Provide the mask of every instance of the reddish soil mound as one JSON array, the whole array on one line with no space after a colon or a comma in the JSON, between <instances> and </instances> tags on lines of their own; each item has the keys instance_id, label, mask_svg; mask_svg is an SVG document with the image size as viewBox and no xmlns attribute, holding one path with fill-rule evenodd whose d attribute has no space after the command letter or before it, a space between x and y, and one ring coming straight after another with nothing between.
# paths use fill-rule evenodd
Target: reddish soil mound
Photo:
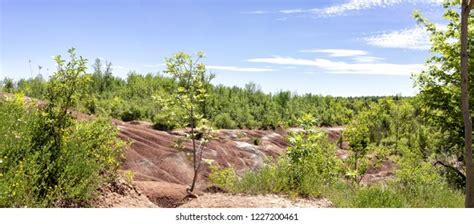
<instances>
[{"instance_id":1,"label":"reddish soil mound","mask_svg":"<svg viewBox=\"0 0 474 224\"><path fill-rule=\"evenodd\" d=\"M168 132L154 130L149 123L141 122L129 122L113 121L120 130L120 138L131 142L131 146L125 152L126 159L121 167L126 170L132 170L134 174L134 183L155 203L164 207L176 207L185 195L185 189L191 183L193 175L192 156L192 148L191 141L185 139L185 130L180 130ZM285 137L272 131L252 130L219 130L216 134L216 138L208 143L203 152L203 159L217 165L224 167L232 166L238 171L258 169L263 166L266 157L275 157L285 152L287 145ZM203 163L197 185L198 193L208 186L209 164Z\"/></svg>"}]
</instances>

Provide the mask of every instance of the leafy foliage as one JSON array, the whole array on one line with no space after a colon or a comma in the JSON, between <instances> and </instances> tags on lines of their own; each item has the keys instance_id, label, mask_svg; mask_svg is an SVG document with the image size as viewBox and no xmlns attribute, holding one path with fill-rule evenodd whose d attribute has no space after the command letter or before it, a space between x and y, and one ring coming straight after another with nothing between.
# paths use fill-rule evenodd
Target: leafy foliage
<instances>
[{"instance_id":1,"label":"leafy foliage","mask_svg":"<svg viewBox=\"0 0 474 224\"><path fill-rule=\"evenodd\" d=\"M307 114L300 119L302 130L293 132L289 138L290 146L285 157L283 156L275 161L271 161L265 166L256 172L246 172L239 180L231 168L227 168L220 170L215 168L211 170L211 180L219 186L231 191L251 193L262 193L271 192L276 193L287 192L291 192L302 195L319 195L322 188L334 182L338 176L338 162L335 155L335 146L329 143L326 133L316 130L314 127L315 120L311 115Z\"/></svg>"},{"instance_id":2,"label":"leafy foliage","mask_svg":"<svg viewBox=\"0 0 474 224\"><path fill-rule=\"evenodd\" d=\"M90 122L80 122L73 119L70 109L74 108L87 81L85 74L85 68L86 60L76 57L73 49L68 51L71 57L67 63L57 55L58 71L50 79L45 88L45 97L48 102L44 105L35 105L32 100L26 101L21 95L13 99L0 99L1 128L0 133L2 139L0 146L0 157L3 158L0 163L0 207L19 207L24 206L33 207L72 206L85 205L93 197L96 190L101 184L115 176L123 146L121 142L116 139L117 129L113 127L109 120L98 119Z\"/></svg>"},{"instance_id":3,"label":"leafy foliage","mask_svg":"<svg viewBox=\"0 0 474 224\"><path fill-rule=\"evenodd\" d=\"M193 60L190 55L180 52L171 57L166 59L167 64L167 68L166 72L176 79L178 86L175 96L180 105L180 108L185 111L185 117L191 129L190 132L189 137L192 141L193 152L194 176L188 193L193 192L201 165L203 150L211 137L212 129L209 127L208 122L204 117L206 114L206 101L208 97L207 91L208 91L210 81L212 80L213 76L212 74L207 74L204 64L198 62L199 60L205 56L200 51L197 55L197 59Z\"/></svg>"},{"instance_id":4,"label":"leafy foliage","mask_svg":"<svg viewBox=\"0 0 474 224\"><path fill-rule=\"evenodd\" d=\"M460 55L460 44L459 40L460 26L460 16L455 6L459 3L454 2L445 4L445 12L443 16L448 23L445 29L439 27L434 23L423 17L420 12L415 12L415 17L419 23L423 24L431 36L431 51L437 53L427 60L427 69L420 73L413 76L416 85L420 90L419 97L423 106L421 111L429 124L439 128L444 134L442 143L441 152L455 155L462 161L462 148L464 136L460 97L460 61L458 56ZM468 52L469 61L474 61L474 44L470 44ZM469 29L469 43L474 42L474 29ZM469 71L473 76L474 67L474 63L470 63ZM471 93L469 101L471 105L474 103L474 98ZM474 81L470 78L470 89L474 88ZM474 23L474 18L471 14L469 21L470 24Z\"/></svg>"},{"instance_id":5,"label":"leafy foliage","mask_svg":"<svg viewBox=\"0 0 474 224\"><path fill-rule=\"evenodd\" d=\"M267 94L261 91L260 87L253 83L249 83L243 88L208 84L206 86L207 98L201 109L206 112L204 118L210 121L216 128L236 128L275 129L279 127L293 127L298 125L298 118L307 113L311 114L317 119L317 124L330 126L347 124L357 113L381 97L365 97L347 98L315 95L311 94L297 95L284 90L274 94ZM93 64L94 73L86 75L90 81L84 90L89 97L79 97L78 106L80 111L91 114L104 115L127 121L132 120L143 120L153 122L159 130L168 130L185 126L190 123L181 107L180 101L173 97L177 90L179 84L176 79L165 73L161 74L149 74L143 75L132 72L124 79L112 75L113 71L108 62L105 70L101 70L102 63L99 59ZM12 82L9 92L22 92L28 96L40 99L45 99L45 85L46 81L38 77L33 79L23 79L17 82Z\"/></svg>"}]
</instances>

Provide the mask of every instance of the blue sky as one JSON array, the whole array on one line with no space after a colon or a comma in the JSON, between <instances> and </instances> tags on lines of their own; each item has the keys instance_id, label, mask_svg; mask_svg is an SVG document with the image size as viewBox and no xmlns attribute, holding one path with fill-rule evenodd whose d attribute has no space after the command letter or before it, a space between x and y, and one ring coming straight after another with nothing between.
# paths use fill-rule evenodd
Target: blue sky
<instances>
[{"instance_id":1,"label":"blue sky","mask_svg":"<svg viewBox=\"0 0 474 224\"><path fill-rule=\"evenodd\" d=\"M442 24L442 0L312 0L157 0L153 1L89 0L72 0L68 1L50 0L0 0L0 52L0 79L11 77L16 79L30 77L29 59L31 60L33 75L38 73L38 65L43 66L42 73L46 76L54 71L53 55L64 54L68 48L75 47L78 54L88 58L91 65L96 57L112 62L114 74L123 77L130 71L144 73L164 70L163 59L178 51L192 52L205 51L207 68L218 75L214 83L242 86L251 81L257 83L265 91L289 90L294 92L341 96L412 94L416 93L409 74L421 70L429 54L428 36L410 15L416 9L422 10L423 14L434 21Z\"/></svg>"}]
</instances>

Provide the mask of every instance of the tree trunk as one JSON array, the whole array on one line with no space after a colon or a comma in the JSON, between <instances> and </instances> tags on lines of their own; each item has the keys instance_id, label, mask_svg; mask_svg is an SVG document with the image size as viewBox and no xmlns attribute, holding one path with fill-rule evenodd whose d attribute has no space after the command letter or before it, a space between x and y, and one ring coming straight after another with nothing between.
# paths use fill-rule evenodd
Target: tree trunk
<instances>
[{"instance_id":1,"label":"tree trunk","mask_svg":"<svg viewBox=\"0 0 474 224\"><path fill-rule=\"evenodd\" d=\"M199 168L198 167L197 163L201 161L197 161L197 152L195 140L196 136L195 135L195 120L194 115L193 106L192 104L190 112L191 118L190 117L191 129L191 136L193 151L193 165L194 173L192 183L188 191L188 194L192 193L194 190L198 175ZM190 98L191 100L191 104L195 103L194 102L192 95Z\"/></svg>"},{"instance_id":2,"label":"tree trunk","mask_svg":"<svg viewBox=\"0 0 474 224\"><path fill-rule=\"evenodd\" d=\"M466 177L466 181L465 204L466 208L474 208L474 170L472 158L472 122L470 113L469 102L469 82L468 59L468 22L471 8L474 0L469 1L467 0L462 0L461 19L461 90L461 109L464 123L465 145L465 155Z\"/></svg>"}]
</instances>

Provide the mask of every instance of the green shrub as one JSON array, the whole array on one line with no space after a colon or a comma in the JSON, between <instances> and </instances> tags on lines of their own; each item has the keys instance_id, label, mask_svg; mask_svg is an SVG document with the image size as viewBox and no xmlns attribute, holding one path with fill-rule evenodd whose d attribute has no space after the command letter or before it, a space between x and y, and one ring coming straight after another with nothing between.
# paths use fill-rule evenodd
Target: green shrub
<instances>
[{"instance_id":1,"label":"green shrub","mask_svg":"<svg viewBox=\"0 0 474 224\"><path fill-rule=\"evenodd\" d=\"M145 117L145 113L141 107L135 105L131 105L122 112L120 116L120 119L124 121L129 121L140 120Z\"/></svg>"},{"instance_id":2,"label":"green shrub","mask_svg":"<svg viewBox=\"0 0 474 224\"><path fill-rule=\"evenodd\" d=\"M211 165L210 168L211 173L209 175L209 180L214 184L221 188L226 190L232 192L235 190L235 183L237 179L236 173L235 172L233 168L231 167L222 168L216 165Z\"/></svg>"},{"instance_id":3,"label":"green shrub","mask_svg":"<svg viewBox=\"0 0 474 224\"><path fill-rule=\"evenodd\" d=\"M10 78L3 78L5 79L0 82L0 88L1 86L0 90L1 90L8 93L12 93L14 91L15 85L12 79Z\"/></svg>"},{"instance_id":4,"label":"green shrub","mask_svg":"<svg viewBox=\"0 0 474 224\"><path fill-rule=\"evenodd\" d=\"M34 176L39 172L37 164L35 164L31 154L31 142L32 130L30 124L34 123L36 116L30 116L25 109L27 103L23 100L23 96L18 96L12 99L0 98L0 189L0 207L18 207L32 204L32 197L35 186L31 183ZM32 113L36 113L35 108L31 106ZM26 178L27 174L32 174L30 178Z\"/></svg>"},{"instance_id":5,"label":"green shrub","mask_svg":"<svg viewBox=\"0 0 474 224\"><path fill-rule=\"evenodd\" d=\"M450 188L445 178L439 173L437 169L427 162L409 162L403 161L401 167L396 173L397 179L392 183L392 187L401 195L404 197L409 207L464 207L464 197L462 192Z\"/></svg>"},{"instance_id":6,"label":"green shrub","mask_svg":"<svg viewBox=\"0 0 474 224\"><path fill-rule=\"evenodd\" d=\"M179 103L173 98L168 98L164 95L157 95L153 98L160 107L159 111L154 115L153 120L153 124L154 122L153 128L164 131L168 131L185 126L186 122L189 122L186 118L186 111L179 107Z\"/></svg>"},{"instance_id":7,"label":"green shrub","mask_svg":"<svg viewBox=\"0 0 474 224\"><path fill-rule=\"evenodd\" d=\"M213 124L216 128L223 129L235 129L237 126L235 121L231 118L230 114L226 113L222 113L215 116Z\"/></svg>"},{"instance_id":8,"label":"green shrub","mask_svg":"<svg viewBox=\"0 0 474 224\"><path fill-rule=\"evenodd\" d=\"M170 116L165 115L161 114L159 114L154 118L153 123L154 121L153 127L154 129L162 131L170 131L176 128L180 127L180 125Z\"/></svg>"},{"instance_id":9,"label":"green shrub","mask_svg":"<svg viewBox=\"0 0 474 224\"><path fill-rule=\"evenodd\" d=\"M229 190L254 194L261 193L283 193L305 195L320 196L323 188L336 181L339 173L339 164L335 155L335 145L330 143L326 133L313 128L313 120L312 116L306 115L302 120L303 131L291 133L289 139L290 144L286 155L279 158L275 161L269 160L264 167L254 171L247 171L239 178L235 177L231 182L233 187ZM219 174L224 171L212 170ZM225 187L231 184L220 184Z\"/></svg>"},{"instance_id":10,"label":"green shrub","mask_svg":"<svg viewBox=\"0 0 474 224\"><path fill-rule=\"evenodd\" d=\"M297 188L301 188L301 193L308 194L315 194L316 187L321 184L329 184L335 180L339 174L339 162L336 157L335 145L329 142L328 135L324 132L314 128L315 120L310 114L306 114L299 121L303 130L290 133L289 140L290 144L288 148L287 153L291 166L291 170L292 184Z\"/></svg>"},{"instance_id":11,"label":"green shrub","mask_svg":"<svg viewBox=\"0 0 474 224\"><path fill-rule=\"evenodd\" d=\"M234 185L234 191L239 192L243 192L251 194L268 193L284 193L288 192L293 191L291 184L291 179L289 175L290 166L288 162L287 158L283 157L275 161L268 162L265 166L260 169L256 171L248 171L243 174L241 178L237 179L236 183Z\"/></svg>"},{"instance_id":12,"label":"green shrub","mask_svg":"<svg viewBox=\"0 0 474 224\"><path fill-rule=\"evenodd\" d=\"M55 160L51 160L49 151L35 149L37 138L35 138L40 119L44 119L34 105L28 105L21 96L11 100L0 99L0 135L2 139L0 143L0 207L25 207L87 206L89 201L95 196L96 189L102 184L111 180L115 177L124 144L117 139L117 129L111 125L109 120L99 119L88 122L74 122L66 129L61 137L63 143ZM54 176L56 183L46 191L42 191L48 179L45 174L47 170L52 171L54 167Z\"/></svg>"}]
</instances>

